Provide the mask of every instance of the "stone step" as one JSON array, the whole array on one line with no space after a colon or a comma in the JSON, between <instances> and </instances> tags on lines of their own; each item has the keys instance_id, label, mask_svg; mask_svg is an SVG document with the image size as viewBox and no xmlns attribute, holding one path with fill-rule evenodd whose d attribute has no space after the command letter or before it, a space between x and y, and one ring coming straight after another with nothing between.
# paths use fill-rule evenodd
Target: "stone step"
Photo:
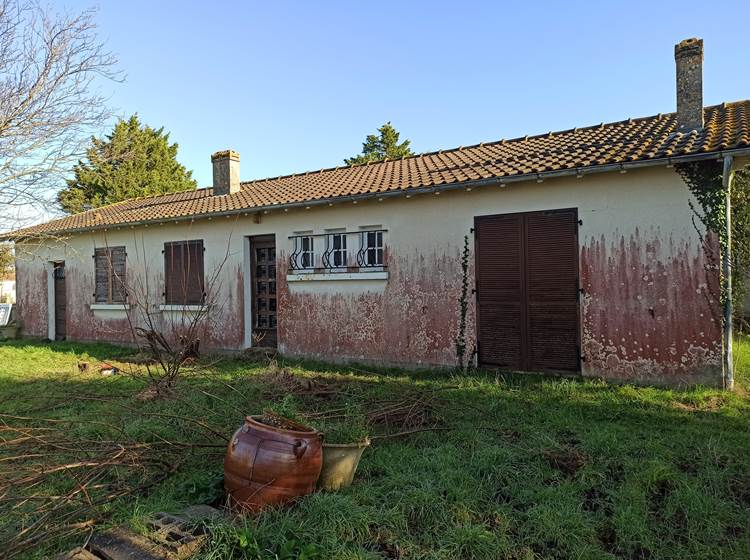
<instances>
[{"instance_id":1,"label":"stone step","mask_svg":"<svg viewBox=\"0 0 750 560\"><path fill-rule=\"evenodd\" d=\"M93 535L88 545L88 550L79 547L58 557L58 560L185 560L195 553L207 540L208 534L203 522L216 520L226 516L221 510L205 505L188 506L180 515L158 512L145 523L150 532L147 536L140 535L123 526Z\"/></svg>"},{"instance_id":2,"label":"stone step","mask_svg":"<svg viewBox=\"0 0 750 560\"><path fill-rule=\"evenodd\" d=\"M169 551L160 545L123 527L119 527L102 533L93 535L88 546L89 551L102 560L174 560Z\"/></svg>"}]
</instances>

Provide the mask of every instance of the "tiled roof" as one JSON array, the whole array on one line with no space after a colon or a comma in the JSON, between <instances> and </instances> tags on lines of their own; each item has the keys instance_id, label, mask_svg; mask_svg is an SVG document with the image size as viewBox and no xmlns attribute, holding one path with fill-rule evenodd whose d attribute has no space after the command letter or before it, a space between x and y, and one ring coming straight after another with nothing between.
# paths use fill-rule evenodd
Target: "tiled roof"
<instances>
[{"instance_id":1,"label":"tiled roof","mask_svg":"<svg viewBox=\"0 0 750 560\"><path fill-rule=\"evenodd\" d=\"M13 237L58 233L151 221L174 220L220 213L255 211L281 205L313 203L337 198L384 194L426 187L441 187L473 181L514 178L567 170L589 169L612 164L627 164L674 157L708 154L720 151L750 147L750 101L741 101L705 108L705 125L703 129L684 133L677 132L676 115L672 113L477 145L430 153L377 163L334 168L242 183L240 193L212 197L212 188L129 200L55 220L14 232Z\"/></svg>"}]
</instances>

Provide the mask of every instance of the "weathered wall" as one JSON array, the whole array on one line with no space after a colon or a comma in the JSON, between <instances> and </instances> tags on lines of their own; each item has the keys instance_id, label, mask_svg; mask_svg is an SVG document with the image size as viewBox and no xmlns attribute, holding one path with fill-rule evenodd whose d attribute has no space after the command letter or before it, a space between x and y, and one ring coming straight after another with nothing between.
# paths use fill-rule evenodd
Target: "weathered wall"
<instances>
[{"instance_id":1,"label":"weathered wall","mask_svg":"<svg viewBox=\"0 0 750 560\"><path fill-rule=\"evenodd\" d=\"M34 260L29 254L28 258L16 260L16 293L17 317L22 323L23 331L27 336L46 337L48 325L47 318L48 314L47 285L47 273L42 262Z\"/></svg>"},{"instance_id":2,"label":"weathered wall","mask_svg":"<svg viewBox=\"0 0 750 560\"><path fill-rule=\"evenodd\" d=\"M709 261L693 240L673 236L672 232L664 233L658 225L642 230L638 229L624 233L616 230L609 236L592 237L582 240L581 257L582 286L585 292L582 310L583 321L582 346L586 361L584 371L594 375L602 375L612 379L678 383L697 382L717 384L721 374L721 317L718 302L718 275L706 273Z\"/></svg>"},{"instance_id":3,"label":"weathered wall","mask_svg":"<svg viewBox=\"0 0 750 560\"><path fill-rule=\"evenodd\" d=\"M20 292L19 311L25 335L46 337L48 321L47 276L44 266L48 261L65 261L67 302L66 318L68 339L84 341L106 341L130 343L134 341L134 327L145 326L144 313L151 313L157 325L166 332L178 335L189 324L190 314L177 311L160 311L159 306L164 303L163 242L203 238L205 250L205 277L211 303L201 337L202 344L216 348L241 348L243 336L243 300L241 276L242 238L234 239L208 221L201 224L167 225L156 228L126 228L69 237L43 247L23 247L18 251L17 270L23 288ZM125 246L127 253L126 281L131 304L128 308L94 306L94 248L106 246Z\"/></svg>"},{"instance_id":4,"label":"weathered wall","mask_svg":"<svg viewBox=\"0 0 750 560\"><path fill-rule=\"evenodd\" d=\"M458 300L461 287L460 255L465 235L470 235L474 216L575 207L583 223L579 231L581 284L584 291L581 306L581 339L586 360L582 364L583 375L647 382L720 381L720 336L712 281L707 274L700 240L692 223L688 189L672 168L654 168L621 174L615 173L480 188L353 204L349 201L328 207L272 212L262 215L259 224L250 216L106 232L107 244L128 246L128 275L148 268L153 302L161 303L163 242L184 239L205 239L207 276L225 258L210 331L204 340L212 346L236 349L247 345L249 337L245 331L250 297L244 294L243 273L247 266L246 236L276 234L278 261L278 311L279 347L284 354L336 361L354 360L401 364L453 365L459 317ZM286 262L293 245L289 236L302 231L321 233L338 227L354 232L365 226L384 227L389 279L285 282ZM65 259L78 287L70 295L70 335L81 339L114 338L124 330L116 317L90 311L93 289L93 247L104 245L104 234L76 236L68 240ZM42 290L39 262L53 257L49 254L19 270L19 296ZM39 335L47 307L27 305L29 334ZM474 345L474 306L472 297L468 318L469 349ZM473 260L468 282L473 287Z\"/></svg>"},{"instance_id":5,"label":"weathered wall","mask_svg":"<svg viewBox=\"0 0 750 560\"><path fill-rule=\"evenodd\" d=\"M391 364L456 364L455 344L459 323L459 300L462 282L459 248L448 248L440 252L435 247L428 255L415 252L395 256L391 249L385 260L389 276L387 281L370 281L371 288L349 290L347 286L324 285L303 287L282 283L279 295L279 338L286 353L309 356L333 361L382 359ZM468 355L471 351L474 329L474 310L472 305L467 317ZM473 288L473 276L469 276L469 286ZM282 271L287 272L285 262Z\"/></svg>"}]
</instances>

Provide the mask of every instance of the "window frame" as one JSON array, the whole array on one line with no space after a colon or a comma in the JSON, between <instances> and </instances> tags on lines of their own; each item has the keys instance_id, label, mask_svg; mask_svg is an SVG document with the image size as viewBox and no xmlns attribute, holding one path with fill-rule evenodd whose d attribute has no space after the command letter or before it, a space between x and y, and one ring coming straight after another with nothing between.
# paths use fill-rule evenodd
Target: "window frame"
<instances>
[{"instance_id":1,"label":"window frame","mask_svg":"<svg viewBox=\"0 0 750 560\"><path fill-rule=\"evenodd\" d=\"M323 255L323 266L326 271L335 272L343 271L349 268L348 233L343 229L326 230L325 234L326 242L326 249ZM338 239L338 248L336 246Z\"/></svg>"},{"instance_id":2,"label":"window frame","mask_svg":"<svg viewBox=\"0 0 750 560\"><path fill-rule=\"evenodd\" d=\"M316 256L314 239L316 235L311 231L301 231L293 233L294 247L289 259L290 269L297 273L310 273L315 271L316 265Z\"/></svg>"},{"instance_id":3,"label":"window frame","mask_svg":"<svg viewBox=\"0 0 750 560\"><path fill-rule=\"evenodd\" d=\"M372 227L362 228L360 232L360 249L358 253L358 265L362 268L370 270L383 270L385 263L385 231L378 226ZM374 244L370 243L371 236L374 236ZM374 263L372 258L374 254Z\"/></svg>"}]
</instances>

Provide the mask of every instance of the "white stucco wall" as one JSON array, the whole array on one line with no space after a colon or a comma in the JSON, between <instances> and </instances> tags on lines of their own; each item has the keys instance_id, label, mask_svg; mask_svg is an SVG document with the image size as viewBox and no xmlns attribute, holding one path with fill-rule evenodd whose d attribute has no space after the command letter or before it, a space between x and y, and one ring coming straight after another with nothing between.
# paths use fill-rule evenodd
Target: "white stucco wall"
<instances>
[{"instance_id":1,"label":"white stucco wall","mask_svg":"<svg viewBox=\"0 0 750 560\"><path fill-rule=\"evenodd\" d=\"M475 216L577 207L582 224L579 231L581 283L586 292L581 303L581 337L586 360L582 365L583 374L669 382L717 376L717 327L711 312L710 278L705 277L703 254L689 207L689 191L673 168L659 167L621 173L600 174L480 188L359 203L343 202L330 206L270 212L257 219L251 214L135 228L111 228L105 232L78 234L50 247L23 246L17 266L19 303L28 335L46 336L47 310L44 262L65 260L68 273L69 337L77 339L128 339L124 311L101 313L88 309L93 300L93 253L95 246L127 246L129 279L149 269L151 298L156 305L163 302L163 243L169 241L204 239L206 277L225 259L209 345L225 348L241 348L248 345L249 297L246 293L247 236L275 234L279 273L279 345L282 352L334 360L360 360L391 363L451 364L455 359L454 345L458 319L457 295L460 288L460 252ZM301 231L324 232L338 227L354 232L367 225L385 228L389 279L284 282L287 259L292 247L289 236ZM473 306L468 327L473 341ZM656 337L657 354L646 338ZM350 239L350 254L358 249Z\"/></svg>"}]
</instances>

